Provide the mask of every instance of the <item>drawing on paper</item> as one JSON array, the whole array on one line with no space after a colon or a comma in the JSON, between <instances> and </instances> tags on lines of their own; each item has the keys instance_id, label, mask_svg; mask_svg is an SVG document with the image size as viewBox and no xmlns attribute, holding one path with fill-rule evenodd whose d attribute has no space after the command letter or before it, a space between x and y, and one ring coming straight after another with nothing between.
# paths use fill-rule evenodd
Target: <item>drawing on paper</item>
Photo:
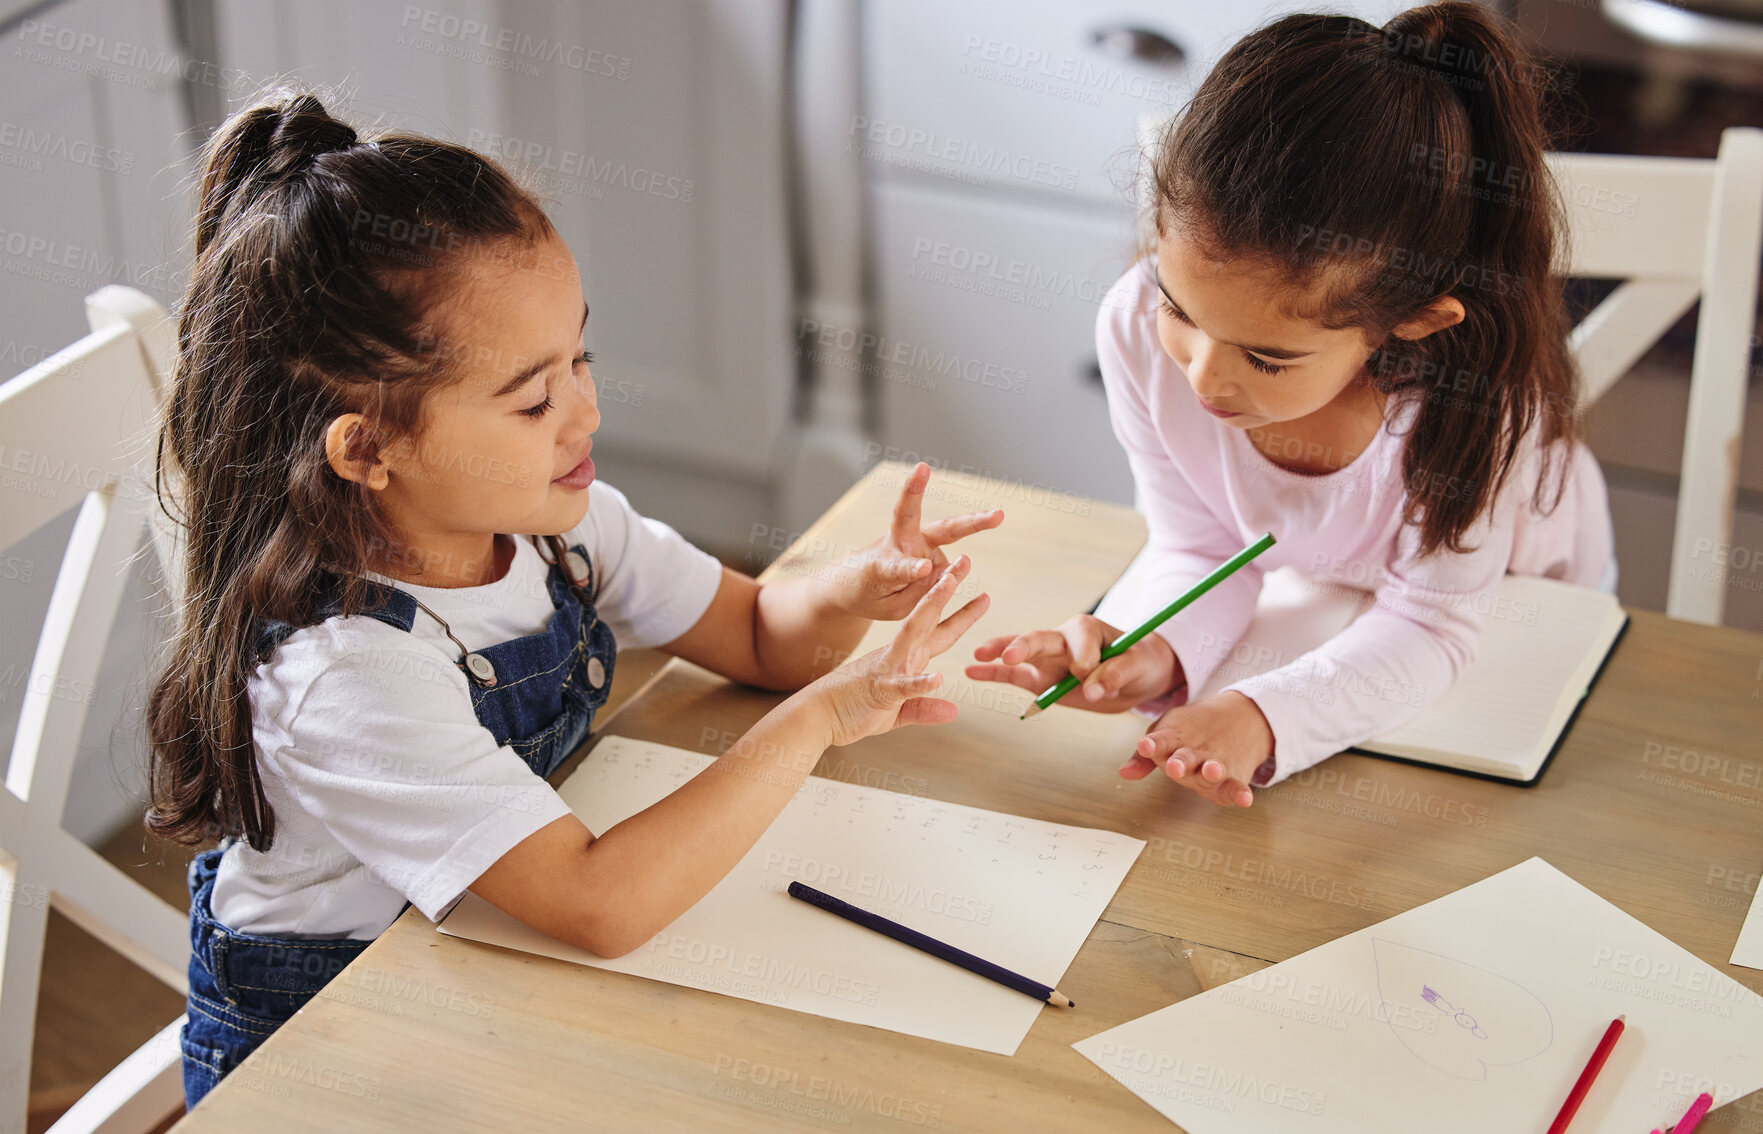
<instances>
[{"instance_id":1,"label":"drawing on paper","mask_svg":"<svg viewBox=\"0 0 1763 1134\"><path fill-rule=\"evenodd\" d=\"M1402 1045L1435 1070L1462 1079L1487 1080L1490 1069L1521 1064L1549 1049L1553 1041L1553 1018L1546 1005L1526 987L1505 976L1438 953L1375 938L1371 941L1384 1022Z\"/></svg>"},{"instance_id":2,"label":"drawing on paper","mask_svg":"<svg viewBox=\"0 0 1763 1134\"><path fill-rule=\"evenodd\" d=\"M1487 1034L1470 1014L1454 1007L1441 995L1429 986L1423 986L1422 997L1452 1019L1459 1026L1467 1029L1478 1038L1486 1040Z\"/></svg>"}]
</instances>

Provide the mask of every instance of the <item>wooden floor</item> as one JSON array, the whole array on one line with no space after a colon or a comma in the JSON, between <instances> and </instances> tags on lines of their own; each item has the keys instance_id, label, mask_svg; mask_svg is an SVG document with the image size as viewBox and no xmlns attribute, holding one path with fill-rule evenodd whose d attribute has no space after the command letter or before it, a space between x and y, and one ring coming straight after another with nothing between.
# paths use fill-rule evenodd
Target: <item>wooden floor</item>
<instances>
[{"instance_id":1,"label":"wooden floor","mask_svg":"<svg viewBox=\"0 0 1763 1134\"><path fill-rule=\"evenodd\" d=\"M51 910L34 1036L28 1133L39 1134L108 1071L184 1010L183 998ZM176 906L188 908L184 873L195 850L153 840L142 828L132 826L101 848L101 853ZM668 657L655 650L632 650L619 652L610 698L597 720L602 720L658 671Z\"/></svg>"}]
</instances>

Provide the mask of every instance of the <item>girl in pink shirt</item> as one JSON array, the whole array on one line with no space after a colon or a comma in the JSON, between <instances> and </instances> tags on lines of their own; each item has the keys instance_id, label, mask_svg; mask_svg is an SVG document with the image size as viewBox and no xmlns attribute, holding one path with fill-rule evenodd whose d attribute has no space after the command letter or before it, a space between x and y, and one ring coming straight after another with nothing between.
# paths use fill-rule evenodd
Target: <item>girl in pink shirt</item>
<instances>
[{"instance_id":1,"label":"girl in pink shirt","mask_svg":"<svg viewBox=\"0 0 1763 1134\"><path fill-rule=\"evenodd\" d=\"M1447 691L1472 658L1493 590L1507 571L1614 589L1615 568L1606 489L1599 468L1577 436L1578 409L1563 295L1549 280L1562 216L1546 167L1538 85L1547 76L1526 59L1494 16L1465 2L1409 9L1379 29L1351 16L1290 15L1246 37L1223 58L1161 142L1153 165L1156 248L1120 279L1102 304L1096 336L1113 428L1128 454L1150 533L1146 552L1097 609L1052 629L993 638L978 647L967 675L1041 691L1069 671L1085 680L1063 703L1104 712L1138 707L1157 716L1120 773L1137 780L1156 770L1219 804L1250 806L1253 786L1265 786L1404 722ZM1265 573L1279 567L1374 592L1375 603L1334 639L1286 664L1192 701L1250 624ZM1101 646L1148 617L1266 530L1279 543L1122 656L1098 666Z\"/></svg>"}]
</instances>

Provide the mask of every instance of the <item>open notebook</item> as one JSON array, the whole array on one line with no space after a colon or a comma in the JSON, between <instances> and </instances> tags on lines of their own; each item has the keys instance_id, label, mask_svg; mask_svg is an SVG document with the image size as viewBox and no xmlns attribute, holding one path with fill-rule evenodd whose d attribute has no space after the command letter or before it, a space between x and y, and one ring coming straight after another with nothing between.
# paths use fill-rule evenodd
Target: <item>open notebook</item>
<instances>
[{"instance_id":1,"label":"open notebook","mask_svg":"<svg viewBox=\"0 0 1763 1134\"><path fill-rule=\"evenodd\" d=\"M1453 687L1406 724L1355 747L1354 751L1439 766L1466 773L1531 785L1539 777L1629 620L1612 594L1548 579L1507 575L1491 597L1476 658ZM1288 567L1267 575L1251 627L1198 695L1204 697L1237 680L1293 660L1341 631L1373 604L1369 592L1308 579Z\"/></svg>"}]
</instances>

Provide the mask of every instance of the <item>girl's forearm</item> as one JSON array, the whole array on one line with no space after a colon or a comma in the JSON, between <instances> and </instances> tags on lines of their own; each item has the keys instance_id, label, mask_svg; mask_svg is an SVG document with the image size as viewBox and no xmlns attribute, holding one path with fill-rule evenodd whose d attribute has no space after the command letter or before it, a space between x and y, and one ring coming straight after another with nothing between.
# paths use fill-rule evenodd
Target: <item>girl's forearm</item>
<instances>
[{"instance_id":1,"label":"girl's forearm","mask_svg":"<svg viewBox=\"0 0 1763 1134\"><path fill-rule=\"evenodd\" d=\"M819 697L796 694L771 711L708 768L662 800L605 831L586 848L580 902L589 911L581 942L602 956L618 956L642 944L690 908L732 870L775 819L817 763L833 734L825 706Z\"/></svg>"},{"instance_id":2,"label":"girl's forearm","mask_svg":"<svg viewBox=\"0 0 1763 1134\"><path fill-rule=\"evenodd\" d=\"M766 686L775 689L797 689L838 666L856 648L870 624L869 619L843 611L834 599L838 581L811 576L766 583L759 590L754 612L755 655Z\"/></svg>"}]
</instances>

